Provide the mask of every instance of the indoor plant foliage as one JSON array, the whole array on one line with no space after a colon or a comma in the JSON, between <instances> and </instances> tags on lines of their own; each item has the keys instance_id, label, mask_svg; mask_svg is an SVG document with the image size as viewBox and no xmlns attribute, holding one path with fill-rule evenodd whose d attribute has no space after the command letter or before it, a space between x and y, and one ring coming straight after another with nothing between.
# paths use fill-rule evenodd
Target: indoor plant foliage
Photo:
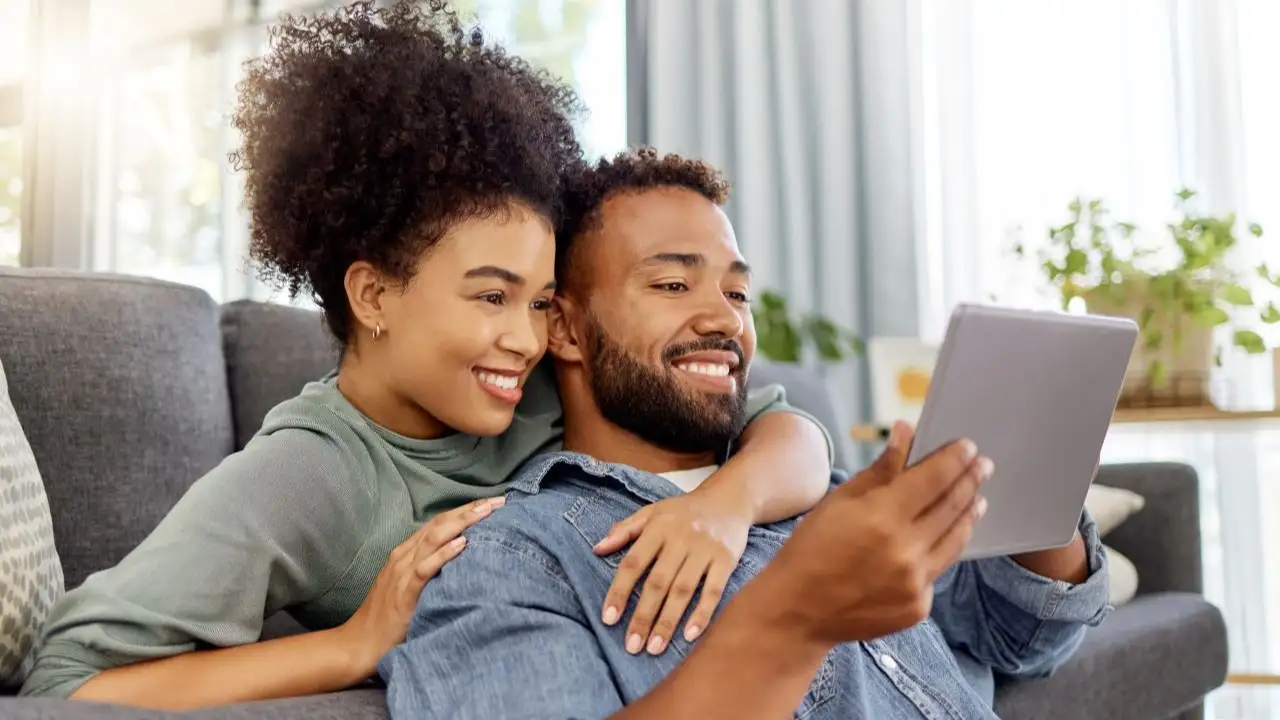
<instances>
[{"instance_id":1,"label":"indoor plant foliage","mask_svg":"<svg viewBox=\"0 0 1280 720\"><path fill-rule=\"evenodd\" d=\"M1240 241L1235 214L1216 216L1196 212L1192 204L1195 193L1186 189L1177 194L1177 216L1158 234L1145 233L1130 223L1113 221L1101 200L1078 197L1070 203L1067 223L1049 229L1047 242L1033 252L1021 241L1013 249L1019 257L1034 257L1047 281L1056 290L1064 310L1080 299L1091 313L1131 317L1141 328L1130 370L1143 374L1147 387L1163 387L1171 374L1207 375L1211 366L1221 364L1222 348L1214 344L1215 328L1226 327L1231 345L1251 354L1268 350L1263 338L1249 327L1256 320L1269 325L1280 321L1280 313L1273 301L1259 301L1229 260ZM1255 270L1269 287L1280 287L1280 280L1263 265ZM1254 223L1246 229L1253 237L1262 237L1263 229Z\"/></svg>"},{"instance_id":2,"label":"indoor plant foliage","mask_svg":"<svg viewBox=\"0 0 1280 720\"><path fill-rule=\"evenodd\" d=\"M767 359L779 363L799 363L806 357L806 348L811 347L823 361L838 362L864 353L864 343L860 337L816 313L793 315L784 296L774 291L763 291L753 300L752 311L757 338L757 351Z\"/></svg>"}]
</instances>

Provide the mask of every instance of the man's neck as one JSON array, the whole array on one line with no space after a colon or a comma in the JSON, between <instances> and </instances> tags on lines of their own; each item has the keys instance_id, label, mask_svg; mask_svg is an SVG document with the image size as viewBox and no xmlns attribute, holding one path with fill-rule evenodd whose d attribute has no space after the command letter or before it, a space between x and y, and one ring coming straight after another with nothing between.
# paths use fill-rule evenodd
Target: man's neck
<instances>
[{"instance_id":1,"label":"man's neck","mask_svg":"<svg viewBox=\"0 0 1280 720\"><path fill-rule=\"evenodd\" d=\"M597 412L590 418L569 411L566 407L565 420L564 450L589 455L603 462L627 465L643 471L658 474L704 467L716 463L715 452L693 453L679 453L662 448L621 428L605 419Z\"/></svg>"}]
</instances>

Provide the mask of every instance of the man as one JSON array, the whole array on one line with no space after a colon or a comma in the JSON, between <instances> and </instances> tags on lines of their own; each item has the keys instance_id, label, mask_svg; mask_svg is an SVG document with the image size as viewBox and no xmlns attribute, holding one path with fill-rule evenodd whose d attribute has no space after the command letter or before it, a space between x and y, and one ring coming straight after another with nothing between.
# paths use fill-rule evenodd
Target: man
<instances>
[{"instance_id":1,"label":"man","mask_svg":"<svg viewBox=\"0 0 1280 720\"><path fill-rule=\"evenodd\" d=\"M565 451L534 459L515 483L505 510L468 532L468 548L426 587L406 641L381 663L392 718L545 718L809 717L816 718L992 718L992 670L1014 677L1046 674L1075 650L1086 624L1099 623L1106 609L1105 560L1095 528L1086 515L1071 545L1047 552L955 564L984 505L977 488L992 468L970 441L957 442L910 469L903 468L911 430L899 425L884 455L853 481L838 487L803 520L752 528L739 567L725 582L726 605L706 633L661 618L643 651L614 618L598 613L622 553L600 557L592 551L620 520L643 506L687 492L716 467L743 421L745 380L756 342L748 304L752 279L722 210L728 187L709 166L647 151L620 156L587 172L574 190L558 253L561 294L548 331L564 404ZM695 587L696 576L659 562L644 583Z\"/></svg>"}]
</instances>

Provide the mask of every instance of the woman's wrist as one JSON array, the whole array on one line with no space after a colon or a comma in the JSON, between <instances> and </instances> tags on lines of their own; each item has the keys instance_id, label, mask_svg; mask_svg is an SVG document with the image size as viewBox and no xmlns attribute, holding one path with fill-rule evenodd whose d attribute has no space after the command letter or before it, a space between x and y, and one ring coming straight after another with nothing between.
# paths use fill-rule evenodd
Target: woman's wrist
<instances>
[{"instance_id":1,"label":"woman's wrist","mask_svg":"<svg viewBox=\"0 0 1280 720\"><path fill-rule=\"evenodd\" d=\"M358 685L376 674L378 661L384 653L370 646L366 634L349 622L328 630L317 631L326 635L327 644L332 647L341 667L346 686Z\"/></svg>"}]
</instances>

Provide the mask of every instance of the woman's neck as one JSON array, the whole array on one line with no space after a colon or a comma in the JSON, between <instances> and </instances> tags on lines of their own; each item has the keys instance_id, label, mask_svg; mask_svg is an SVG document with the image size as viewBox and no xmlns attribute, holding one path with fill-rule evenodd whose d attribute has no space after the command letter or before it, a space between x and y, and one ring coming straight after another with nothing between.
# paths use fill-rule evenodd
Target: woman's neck
<instances>
[{"instance_id":1,"label":"woman's neck","mask_svg":"<svg viewBox=\"0 0 1280 720\"><path fill-rule=\"evenodd\" d=\"M368 357L369 353L353 348L348 348L342 357L337 378L337 387L340 393L361 413L375 423L397 434L416 439L437 439L450 434L454 431L426 412L408 397L396 391L386 373L378 371L374 358Z\"/></svg>"}]
</instances>

